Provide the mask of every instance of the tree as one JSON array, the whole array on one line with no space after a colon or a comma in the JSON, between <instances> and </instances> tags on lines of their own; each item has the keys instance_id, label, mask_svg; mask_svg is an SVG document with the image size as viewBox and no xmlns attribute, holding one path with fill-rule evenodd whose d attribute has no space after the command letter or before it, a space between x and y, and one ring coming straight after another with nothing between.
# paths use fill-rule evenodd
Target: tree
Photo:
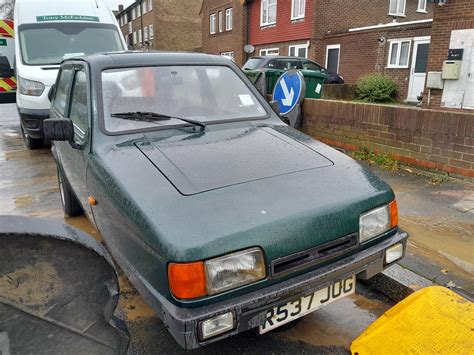
<instances>
[{"instance_id":1,"label":"tree","mask_svg":"<svg viewBox=\"0 0 474 355\"><path fill-rule=\"evenodd\" d=\"M14 10L15 0L0 0L0 18L4 17L2 18L13 20Z\"/></svg>"}]
</instances>

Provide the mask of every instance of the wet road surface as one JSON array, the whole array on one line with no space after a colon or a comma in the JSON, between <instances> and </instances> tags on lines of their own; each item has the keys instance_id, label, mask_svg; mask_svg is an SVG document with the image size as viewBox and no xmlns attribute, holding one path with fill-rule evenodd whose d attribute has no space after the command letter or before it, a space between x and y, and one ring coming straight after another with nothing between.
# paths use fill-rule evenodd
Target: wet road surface
<instances>
[{"instance_id":1,"label":"wet road surface","mask_svg":"<svg viewBox=\"0 0 474 355\"><path fill-rule=\"evenodd\" d=\"M303 318L296 326L290 329L271 332L261 336L253 332L248 332L194 351L198 353L298 353L347 353L352 340L377 318L392 306L392 302L380 294L374 292L362 285L358 285L356 295L339 301ZM85 217L66 218L62 211L54 161L48 148L34 151L27 151L22 142L15 105L0 105L0 214L32 216L65 222L79 228L93 236L97 240L101 239L100 235ZM121 295L118 312L126 322L131 336L130 353L185 353L175 342L159 320L126 278L120 277ZM423 236L418 243L423 246ZM452 237L457 240L458 236L454 233ZM472 223L468 218L466 223Z\"/></svg>"}]
</instances>

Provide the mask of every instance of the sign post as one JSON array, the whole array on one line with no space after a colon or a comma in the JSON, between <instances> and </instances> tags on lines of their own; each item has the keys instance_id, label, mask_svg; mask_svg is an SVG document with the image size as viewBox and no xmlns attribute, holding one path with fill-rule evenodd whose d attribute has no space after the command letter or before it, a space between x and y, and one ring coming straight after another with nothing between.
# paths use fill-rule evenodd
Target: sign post
<instances>
[{"instance_id":1,"label":"sign post","mask_svg":"<svg viewBox=\"0 0 474 355\"><path fill-rule=\"evenodd\" d=\"M304 99L305 90L306 90L304 77L300 71L296 70L289 70L280 76L275 85L272 97L278 104L280 109L280 115L288 118L292 127L296 128L300 125L302 117L301 116L301 104Z\"/></svg>"}]
</instances>

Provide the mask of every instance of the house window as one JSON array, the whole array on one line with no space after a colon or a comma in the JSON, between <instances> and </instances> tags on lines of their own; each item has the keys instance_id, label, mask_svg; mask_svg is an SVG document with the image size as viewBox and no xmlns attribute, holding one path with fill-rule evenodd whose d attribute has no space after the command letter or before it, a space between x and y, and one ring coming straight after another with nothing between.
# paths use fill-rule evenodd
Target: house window
<instances>
[{"instance_id":1,"label":"house window","mask_svg":"<svg viewBox=\"0 0 474 355\"><path fill-rule=\"evenodd\" d=\"M427 13L426 12L427 0L418 0L418 5L417 12Z\"/></svg>"},{"instance_id":2,"label":"house window","mask_svg":"<svg viewBox=\"0 0 474 355\"><path fill-rule=\"evenodd\" d=\"M266 56L275 55L275 56L279 55L279 48L269 48L265 49L261 49L259 53L261 57L262 56Z\"/></svg>"},{"instance_id":3,"label":"house window","mask_svg":"<svg viewBox=\"0 0 474 355\"><path fill-rule=\"evenodd\" d=\"M134 20L136 18L135 13L135 8L132 8L132 20Z\"/></svg>"},{"instance_id":4,"label":"house window","mask_svg":"<svg viewBox=\"0 0 474 355\"><path fill-rule=\"evenodd\" d=\"M223 30L223 13L224 12L220 11L218 13L218 28L219 32L222 32Z\"/></svg>"},{"instance_id":5,"label":"house window","mask_svg":"<svg viewBox=\"0 0 474 355\"><path fill-rule=\"evenodd\" d=\"M226 31L232 30L233 14L233 9L231 8L227 9L226 10Z\"/></svg>"},{"instance_id":6,"label":"house window","mask_svg":"<svg viewBox=\"0 0 474 355\"><path fill-rule=\"evenodd\" d=\"M209 26L210 32L210 34L215 34L216 32L216 14L211 14L209 18L210 18Z\"/></svg>"},{"instance_id":7,"label":"house window","mask_svg":"<svg viewBox=\"0 0 474 355\"><path fill-rule=\"evenodd\" d=\"M147 2L145 1L146 2L142 2L142 15L144 15L147 11Z\"/></svg>"},{"instance_id":8,"label":"house window","mask_svg":"<svg viewBox=\"0 0 474 355\"><path fill-rule=\"evenodd\" d=\"M140 29L138 32L137 30L138 34L138 42L141 43L142 43L142 33Z\"/></svg>"},{"instance_id":9,"label":"house window","mask_svg":"<svg viewBox=\"0 0 474 355\"><path fill-rule=\"evenodd\" d=\"M149 36L150 40L154 38L154 31L153 24L152 24L150 25L149 26Z\"/></svg>"},{"instance_id":10,"label":"house window","mask_svg":"<svg viewBox=\"0 0 474 355\"><path fill-rule=\"evenodd\" d=\"M136 44L137 42L137 32L135 32L137 31L133 32L133 44Z\"/></svg>"},{"instance_id":11,"label":"house window","mask_svg":"<svg viewBox=\"0 0 474 355\"><path fill-rule=\"evenodd\" d=\"M271 25L276 23L276 18L277 10L276 12L277 4L277 0L262 0L261 3L261 26Z\"/></svg>"},{"instance_id":12,"label":"house window","mask_svg":"<svg viewBox=\"0 0 474 355\"><path fill-rule=\"evenodd\" d=\"M132 33L132 22L129 22L128 25L128 32L131 33Z\"/></svg>"},{"instance_id":13,"label":"house window","mask_svg":"<svg viewBox=\"0 0 474 355\"><path fill-rule=\"evenodd\" d=\"M410 51L411 44L411 40L394 40L390 42L390 47L388 61L388 68L408 68Z\"/></svg>"},{"instance_id":14,"label":"house window","mask_svg":"<svg viewBox=\"0 0 474 355\"><path fill-rule=\"evenodd\" d=\"M144 42L147 42L148 40L148 27L144 27Z\"/></svg>"},{"instance_id":15,"label":"house window","mask_svg":"<svg viewBox=\"0 0 474 355\"><path fill-rule=\"evenodd\" d=\"M305 4L306 0L292 0L292 5L291 18L292 20L301 19L305 17Z\"/></svg>"},{"instance_id":16,"label":"house window","mask_svg":"<svg viewBox=\"0 0 474 355\"><path fill-rule=\"evenodd\" d=\"M289 55L292 56L296 57L307 58L308 46L307 44L302 44L304 45L293 45L289 46Z\"/></svg>"},{"instance_id":17,"label":"house window","mask_svg":"<svg viewBox=\"0 0 474 355\"><path fill-rule=\"evenodd\" d=\"M228 52L223 52L219 53L222 54L220 55L226 57L232 60L233 62L234 60L234 52L232 51Z\"/></svg>"},{"instance_id":18,"label":"house window","mask_svg":"<svg viewBox=\"0 0 474 355\"><path fill-rule=\"evenodd\" d=\"M153 0L148 0L148 11L151 11L153 6L152 7Z\"/></svg>"},{"instance_id":19,"label":"house window","mask_svg":"<svg viewBox=\"0 0 474 355\"><path fill-rule=\"evenodd\" d=\"M394 16L405 16L405 12L406 0L390 0L389 15Z\"/></svg>"},{"instance_id":20,"label":"house window","mask_svg":"<svg viewBox=\"0 0 474 355\"><path fill-rule=\"evenodd\" d=\"M339 43L334 45L328 45L326 48L326 69L331 73L339 73L340 47Z\"/></svg>"}]
</instances>

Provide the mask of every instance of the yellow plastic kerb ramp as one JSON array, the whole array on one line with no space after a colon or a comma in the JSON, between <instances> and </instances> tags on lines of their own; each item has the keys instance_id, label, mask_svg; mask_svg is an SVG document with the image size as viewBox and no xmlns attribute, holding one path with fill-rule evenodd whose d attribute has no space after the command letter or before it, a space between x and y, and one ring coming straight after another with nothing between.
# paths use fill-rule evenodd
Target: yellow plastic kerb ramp
<instances>
[{"instance_id":1,"label":"yellow plastic kerb ramp","mask_svg":"<svg viewBox=\"0 0 474 355\"><path fill-rule=\"evenodd\" d=\"M474 304L446 288L439 286L434 286L425 288L414 293L389 310L366 329L351 345L351 351L353 355L385 354L474 354Z\"/></svg>"}]
</instances>

